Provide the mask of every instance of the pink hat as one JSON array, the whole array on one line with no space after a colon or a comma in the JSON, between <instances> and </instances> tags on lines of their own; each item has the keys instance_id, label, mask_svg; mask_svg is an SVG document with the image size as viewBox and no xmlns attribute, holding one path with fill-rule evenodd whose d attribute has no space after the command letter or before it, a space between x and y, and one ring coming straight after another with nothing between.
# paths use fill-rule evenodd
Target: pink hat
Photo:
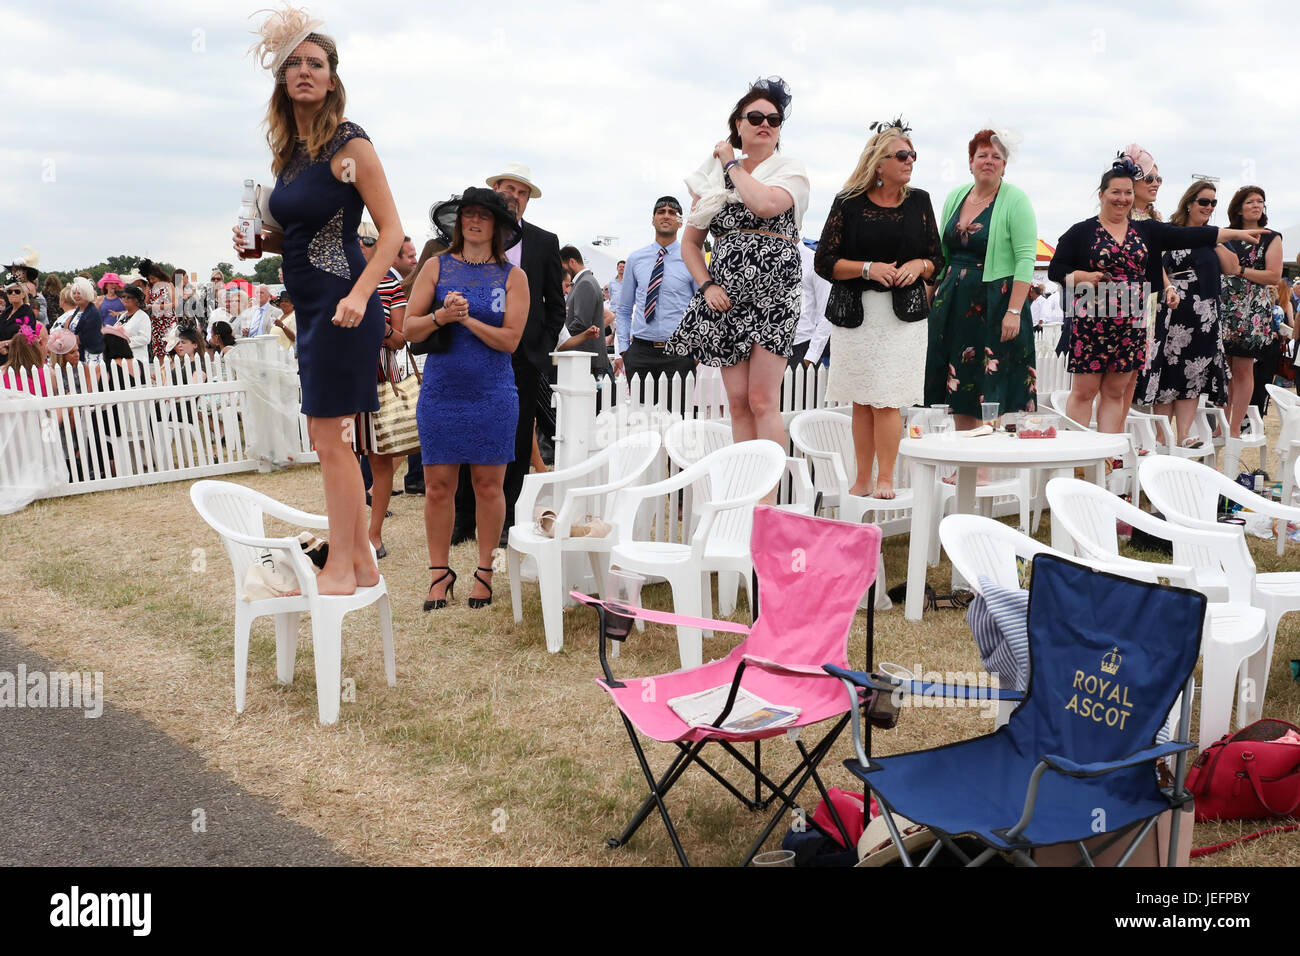
<instances>
[{"instance_id":1,"label":"pink hat","mask_svg":"<svg viewBox=\"0 0 1300 956\"><path fill-rule=\"evenodd\" d=\"M97 287L102 290L108 283L113 283L122 288L125 284L118 274L113 272L106 273L98 280Z\"/></svg>"},{"instance_id":2,"label":"pink hat","mask_svg":"<svg viewBox=\"0 0 1300 956\"><path fill-rule=\"evenodd\" d=\"M1141 175L1149 174L1156 165L1154 158L1151 153L1136 143L1131 143L1120 151L1120 159L1129 159L1138 169Z\"/></svg>"},{"instance_id":3,"label":"pink hat","mask_svg":"<svg viewBox=\"0 0 1300 956\"><path fill-rule=\"evenodd\" d=\"M55 330L49 334L47 344L49 352L59 355L65 355L78 349L78 343L77 336L69 330L60 328ZM115 328L114 325L107 328Z\"/></svg>"},{"instance_id":4,"label":"pink hat","mask_svg":"<svg viewBox=\"0 0 1300 956\"><path fill-rule=\"evenodd\" d=\"M120 325L107 325L102 328L103 335L114 335L119 337L129 343L129 335Z\"/></svg>"}]
</instances>

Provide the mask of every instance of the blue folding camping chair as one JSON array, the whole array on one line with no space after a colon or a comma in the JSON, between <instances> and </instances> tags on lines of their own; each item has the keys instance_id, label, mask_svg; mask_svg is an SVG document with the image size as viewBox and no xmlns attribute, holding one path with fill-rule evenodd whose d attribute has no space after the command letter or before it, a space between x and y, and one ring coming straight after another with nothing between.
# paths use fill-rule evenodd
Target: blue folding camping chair
<instances>
[{"instance_id":1,"label":"blue folding camping chair","mask_svg":"<svg viewBox=\"0 0 1300 956\"><path fill-rule=\"evenodd\" d=\"M1028 851L1037 846L1074 842L1082 865L1094 865L1084 841L1106 831L1113 835L1091 850L1095 854L1132 836L1117 865L1124 865L1164 811L1186 805L1185 772L1192 680L1206 609L1206 597L1191 590L1145 583L1097 570L1045 553L1033 561L1028 617L1031 669L1029 688L1005 726L987 735L943 747L873 759L863 749L857 705L851 709L856 758L845 765L874 792L904 865L913 865L890 811L930 828L938 839L920 865L929 865L944 846L968 866L979 866L1001 853L1020 864L1034 865ZM843 680L856 703L860 686L887 692L892 686L881 677L827 666L826 670ZM1157 745L1157 737L1180 691L1183 695L1178 740ZM1159 786L1155 761L1176 754L1173 788ZM899 691L952 696L954 689L916 683ZM1174 865L1181 813L1173 814L1169 865ZM980 847L972 859L954 838L972 837Z\"/></svg>"}]
</instances>

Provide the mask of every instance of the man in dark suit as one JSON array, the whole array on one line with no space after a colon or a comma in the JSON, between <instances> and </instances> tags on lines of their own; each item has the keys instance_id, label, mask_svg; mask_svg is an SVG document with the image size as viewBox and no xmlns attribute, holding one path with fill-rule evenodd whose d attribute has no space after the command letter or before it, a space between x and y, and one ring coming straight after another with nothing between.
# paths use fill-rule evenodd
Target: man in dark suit
<instances>
[{"instance_id":1,"label":"man in dark suit","mask_svg":"<svg viewBox=\"0 0 1300 956\"><path fill-rule=\"evenodd\" d=\"M507 510L502 546L515 519L514 506L530 467L535 423L539 410L539 398L552 362L549 354L556 349L559 332L565 321L565 301L562 289L563 268L560 262L558 236L523 220L529 200L541 197L541 190L532 182L529 168L522 163L508 163L502 172L487 178L486 183L500 194L522 225L522 240L505 252L509 261L522 268L528 280L530 304L523 336L512 357L519 402L514 461L507 466L504 487ZM473 537L475 524L475 507L471 482L462 474L457 493L453 544Z\"/></svg>"}]
</instances>

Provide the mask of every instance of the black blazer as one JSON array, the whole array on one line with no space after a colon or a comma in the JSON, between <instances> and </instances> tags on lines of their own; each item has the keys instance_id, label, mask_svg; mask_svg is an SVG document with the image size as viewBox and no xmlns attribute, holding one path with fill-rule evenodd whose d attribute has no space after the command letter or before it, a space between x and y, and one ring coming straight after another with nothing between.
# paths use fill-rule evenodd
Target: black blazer
<instances>
[{"instance_id":1,"label":"black blazer","mask_svg":"<svg viewBox=\"0 0 1300 956\"><path fill-rule=\"evenodd\" d=\"M523 220L521 265L528 281L530 300L527 322L520 343L512 357L513 365L530 364L546 377L552 365L550 353L556 349L560 328L564 325L566 312L562 284L563 269L560 261L558 237Z\"/></svg>"}]
</instances>

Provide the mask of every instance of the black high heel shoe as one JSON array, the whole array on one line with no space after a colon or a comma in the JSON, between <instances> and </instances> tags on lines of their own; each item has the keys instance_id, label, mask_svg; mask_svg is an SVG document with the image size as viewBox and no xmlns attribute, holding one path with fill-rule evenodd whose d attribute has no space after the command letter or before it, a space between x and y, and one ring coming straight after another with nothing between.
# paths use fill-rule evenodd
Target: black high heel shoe
<instances>
[{"instance_id":1,"label":"black high heel shoe","mask_svg":"<svg viewBox=\"0 0 1300 956\"><path fill-rule=\"evenodd\" d=\"M455 572L446 566L430 566L429 570L445 570L444 574L431 581L430 590L439 583L450 576L450 581L444 593L444 597L440 599L426 600L423 605L424 612L436 609L441 609L447 607L448 599L454 597L453 591L457 576Z\"/></svg>"},{"instance_id":2,"label":"black high heel shoe","mask_svg":"<svg viewBox=\"0 0 1300 956\"><path fill-rule=\"evenodd\" d=\"M492 603L492 586L490 582L484 580L479 574L480 570L492 573L494 569L490 567L477 567L474 575L474 579L487 588L489 593L486 598L479 598L471 597L467 599L468 606L472 609L480 609Z\"/></svg>"}]
</instances>

